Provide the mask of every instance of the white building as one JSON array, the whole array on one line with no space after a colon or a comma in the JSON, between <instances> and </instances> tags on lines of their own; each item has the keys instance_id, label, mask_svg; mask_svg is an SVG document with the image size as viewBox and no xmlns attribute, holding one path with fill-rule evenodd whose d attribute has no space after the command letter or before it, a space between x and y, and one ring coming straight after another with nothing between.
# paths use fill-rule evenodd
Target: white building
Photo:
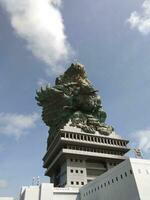
<instances>
[{"instance_id":1,"label":"white building","mask_svg":"<svg viewBox=\"0 0 150 200\"><path fill-rule=\"evenodd\" d=\"M80 189L80 194L81 200L135 200L150 200L150 160L136 159L128 159L98 177L93 181L84 186Z\"/></svg>"},{"instance_id":2,"label":"white building","mask_svg":"<svg viewBox=\"0 0 150 200\"><path fill-rule=\"evenodd\" d=\"M22 187L20 196L20 200L79 200L79 189L77 188L60 188L54 187L52 183L42 183L41 185L37 186Z\"/></svg>"},{"instance_id":3,"label":"white building","mask_svg":"<svg viewBox=\"0 0 150 200\"><path fill-rule=\"evenodd\" d=\"M14 200L14 198L10 197L0 197L0 200Z\"/></svg>"},{"instance_id":4,"label":"white building","mask_svg":"<svg viewBox=\"0 0 150 200\"><path fill-rule=\"evenodd\" d=\"M62 188L54 187L52 183L44 183L39 186L31 186L22 188L20 196L20 200L128 200L150 200L150 160L139 159L135 159L131 158L133 159L128 159L106 172L101 175L94 180L79 189L71 187Z\"/></svg>"}]
</instances>

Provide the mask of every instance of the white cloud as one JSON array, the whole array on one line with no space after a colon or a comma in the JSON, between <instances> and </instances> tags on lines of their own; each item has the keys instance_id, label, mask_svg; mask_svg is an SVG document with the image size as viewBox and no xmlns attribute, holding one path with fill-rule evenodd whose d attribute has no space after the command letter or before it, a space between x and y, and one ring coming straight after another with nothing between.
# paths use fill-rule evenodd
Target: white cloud
<instances>
[{"instance_id":1,"label":"white cloud","mask_svg":"<svg viewBox=\"0 0 150 200\"><path fill-rule=\"evenodd\" d=\"M18 114L10 113L0 113L0 134L2 134L10 136L15 136L16 140L17 139L23 135L28 131L28 129L35 127L35 124L38 119L39 119L39 115L36 113L31 114L27 115Z\"/></svg>"},{"instance_id":2,"label":"white cloud","mask_svg":"<svg viewBox=\"0 0 150 200\"><path fill-rule=\"evenodd\" d=\"M131 13L130 18L127 20L130 24L131 28L136 29L140 32L145 35L150 33L150 0L145 0L142 5L142 11L140 12L135 11Z\"/></svg>"},{"instance_id":3,"label":"white cloud","mask_svg":"<svg viewBox=\"0 0 150 200\"><path fill-rule=\"evenodd\" d=\"M0 178L0 188L7 188L8 184L6 180L1 180Z\"/></svg>"},{"instance_id":4,"label":"white cloud","mask_svg":"<svg viewBox=\"0 0 150 200\"><path fill-rule=\"evenodd\" d=\"M40 88L43 87L41 88L46 88L46 86L50 86L49 82L47 80L40 78L37 82L38 87Z\"/></svg>"},{"instance_id":5,"label":"white cloud","mask_svg":"<svg viewBox=\"0 0 150 200\"><path fill-rule=\"evenodd\" d=\"M58 73L62 70L60 63L63 61L67 61L70 56L72 52L70 45L67 40L65 33L62 15L61 16L60 7L62 3L62 0L0 0L0 4L8 11L11 21L11 24L15 31L16 31L17 35L26 40L27 44L27 48L31 50L33 54L41 60L48 64L46 70L49 74L53 72Z\"/></svg>"},{"instance_id":6,"label":"white cloud","mask_svg":"<svg viewBox=\"0 0 150 200\"><path fill-rule=\"evenodd\" d=\"M132 140L133 140L135 145L145 153L150 153L150 128L145 129L136 131L132 134Z\"/></svg>"}]
</instances>

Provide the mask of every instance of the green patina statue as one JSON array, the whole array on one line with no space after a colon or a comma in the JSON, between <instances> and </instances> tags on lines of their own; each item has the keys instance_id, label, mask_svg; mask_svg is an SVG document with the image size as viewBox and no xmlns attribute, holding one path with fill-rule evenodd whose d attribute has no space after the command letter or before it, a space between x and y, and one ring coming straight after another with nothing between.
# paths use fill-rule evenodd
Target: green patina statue
<instances>
[{"instance_id":1,"label":"green patina statue","mask_svg":"<svg viewBox=\"0 0 150 200\"><path fill-rule=\"evenodd\" d=\"M41 90L37 92L36 98L38 105L43 107L42 118L46 125L50 127L49 134L50 132L50 138L55 137L53 136L69 122L69 125L74 127L81 128L82 131L93 134L97 132L104 135L109 135L113 131L112 127L105 124L106 117L106 113L103 111L100 96L97 95L97 91L95 90L90 82L87 77L83 65L77 63L71 65L65 72L64 74L56 78L55 85L54 87L46 87L46 89L41 88Z\"/></svg>"}]
</instances>

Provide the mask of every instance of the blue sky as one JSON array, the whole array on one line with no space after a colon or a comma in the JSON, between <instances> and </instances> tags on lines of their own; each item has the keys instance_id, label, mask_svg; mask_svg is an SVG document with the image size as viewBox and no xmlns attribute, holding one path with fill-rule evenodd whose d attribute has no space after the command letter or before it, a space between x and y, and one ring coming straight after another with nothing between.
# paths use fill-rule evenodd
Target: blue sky
<instances>
[{"instance_id":1,"label":"blue sky","mask_svg":"<svg viewBox=\"0 0 150 200\"><path fill-rule=\"evenodd\" d=\"M32 45L30 50L27 49L27 41L17 28L13 26L11 20L14 14L7 4L4 7L4 1L0 0L0 95L1 99L0 114L0 196L16 196L22 185L31 185L33 176L39 176L42 182L49 181L47 177L44 177L44 170L42 167L42 158L46 150L47 128L42 121L40 117L41 109L36 105L35 96L36 89L39 88L39 84L47 82L53 85L56 76L61 73L61 67L67 68L71 62L76 59L84 64L89 78L100 93L104 109L108 114L107 123L113 126L117 132L123 137L131 140L131 144L141 148L145 158L150 158L150 127L149 123L150 113L150 94L149 90L150 86L150 25L150 5L149 1L141 1L137 0L133 1L129 0L124 1L96 0L63 0L61 6L56 8L63 19L64 32L60 23L59 26L61 32L57 38L62 46L57 48L47 47L51 50L48 56L52 56L50 60L39 56ZM44 48L48 45L43 37ZM64 33L66 39L59 40ZM57 50L61 50L58 54ZM57 54L57 58L53 57ZM57 15L58 19L61 16Z\"/></svg>"}]
</instances>

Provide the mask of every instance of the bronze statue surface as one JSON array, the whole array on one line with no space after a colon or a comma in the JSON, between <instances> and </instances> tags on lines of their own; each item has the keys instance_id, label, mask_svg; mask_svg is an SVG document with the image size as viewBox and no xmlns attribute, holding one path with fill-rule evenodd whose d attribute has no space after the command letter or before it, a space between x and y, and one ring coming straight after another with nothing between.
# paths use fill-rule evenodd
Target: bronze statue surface
<instances>
[{"instance_id":1,"label":"bronze statue surface","mask_svg":"<svg viewBox=\"0 0 150 200\"><path fill-rule=\"evenodd\" d=\"M36 99L40 107L41 105L43 109L42 114L42 118L46 125L50 127L49 133L53 135L61 129L68 123L71 126L79 128L86 133L91 133L93 134L97 132L103 135L109 135L113 131L112 127L105 124L106 114L103 110L100 97L88 79L83 65L76 63L71 65L64 73L57 78L56 77L55 86L51 87L46 86L46 89L41 88L41 90L37 92Z\"/></svg>"}]
</instances>

